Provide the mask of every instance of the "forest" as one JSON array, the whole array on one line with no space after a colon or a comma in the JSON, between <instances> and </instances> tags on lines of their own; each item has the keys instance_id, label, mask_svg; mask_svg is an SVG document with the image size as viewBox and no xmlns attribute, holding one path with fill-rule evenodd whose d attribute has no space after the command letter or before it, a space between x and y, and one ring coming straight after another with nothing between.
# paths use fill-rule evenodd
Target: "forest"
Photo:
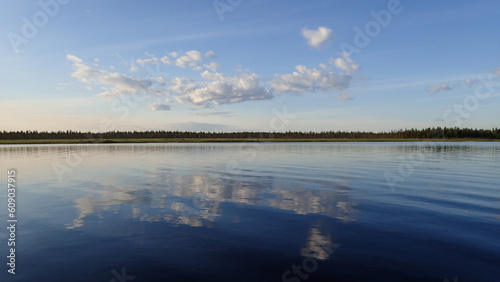
<instances>
[{"instance_id":1,"label":"forest","mask_svg":"<svg viewBox=\"0 0 500 282\"><path fill-rule=\"evenodd\" d=\"M64 131L0 131L0 140L96 140L145 139L252 139L300 140L343 139L441 139L445 140L462 139L492 139L490 140L500 139L500 128L489 129L485 129L434 127L433 128L417 129L403 129L384 132L336 131L306 132L298 131L276 132L203 132L181 131L119 131L97 132L85 132L68 130Z\"/></svg>"}]
</instances>

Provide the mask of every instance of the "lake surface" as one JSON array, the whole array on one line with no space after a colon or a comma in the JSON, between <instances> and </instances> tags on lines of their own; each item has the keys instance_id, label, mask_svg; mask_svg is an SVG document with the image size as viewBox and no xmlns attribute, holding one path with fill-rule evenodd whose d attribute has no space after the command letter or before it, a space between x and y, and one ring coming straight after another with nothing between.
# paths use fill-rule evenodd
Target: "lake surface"
<instances>
[{"instance_id":1,"label":"lake surface","mask_svg":"<svg viewBox=\"0 0 500 282\"><path fill-rule=\"evenodd\" d=\"M5 226L0 234L3 263L0 281L291 281L500 281L500 143L265 143L219 144L160 144L0 146L0 157L3 187L7 187L7 169L16 168L17 194L16 275L7 274L8 236ZM7 227L7 192L5 188L0 196L2 220Z\"/></svg>"}]
</instances>

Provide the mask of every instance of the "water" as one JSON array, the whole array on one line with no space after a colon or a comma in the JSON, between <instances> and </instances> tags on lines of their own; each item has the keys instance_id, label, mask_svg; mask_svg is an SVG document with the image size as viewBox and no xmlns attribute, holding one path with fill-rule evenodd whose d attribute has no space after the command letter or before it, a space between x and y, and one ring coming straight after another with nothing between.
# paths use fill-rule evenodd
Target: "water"
<instances>
[{"instance_id":1,"label":"water","mask_svg":"<svg viewBox=\"0 0 500 282\"><path fill-rule=\"evenodd\" d=\"M247 143L243 144L163 144L0 146L2 181L6 188L8 168L16 168L17 174L16 276L7 273L7 232L5 226L0 236L3 259L0 281L346 281L500 281L500 143ZM7 195L5 190L0 196L2 220L7 227L6 201Z\"/></svg>"}]
</instances>

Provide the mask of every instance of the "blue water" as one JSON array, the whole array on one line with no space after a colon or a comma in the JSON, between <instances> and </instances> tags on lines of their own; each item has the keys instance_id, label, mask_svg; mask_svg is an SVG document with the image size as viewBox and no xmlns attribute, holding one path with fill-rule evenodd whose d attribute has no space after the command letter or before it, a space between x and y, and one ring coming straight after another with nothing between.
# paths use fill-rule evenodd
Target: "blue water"
<instances>
[{"instance_id":1,"label":"blue water","mask_svg":"<svg viewBox=\"0 0 500 282\"><path fill-rule=\"evenodd\" d=\"M326 281L500 281L500 143L472 143L295 143L80 145L0 146L1 181L7 185L7 169L16 169L17 190L16 275L8 274L7 192L0 193L0 218L5 224L0 233L0 249L4 257L0 274L1 281Z\"/></svg>"}]
</instances>

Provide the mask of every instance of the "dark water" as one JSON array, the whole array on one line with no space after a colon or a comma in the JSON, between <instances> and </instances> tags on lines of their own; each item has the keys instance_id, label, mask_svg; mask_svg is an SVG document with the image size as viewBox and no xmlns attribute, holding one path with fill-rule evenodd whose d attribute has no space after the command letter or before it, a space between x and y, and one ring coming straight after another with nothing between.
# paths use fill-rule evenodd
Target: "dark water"
<instances>
[{"instance_id":1,"label":"dark water","mask_svg":"<svg viewBox=\"0 0 500 282\"><path fill-rule=\"evenodd\" d=\"M7 274L7 229L3 227L0 236L3 259L0 281L291 281L500 281L500 143L286 143L280 144L169 144L46 146L0 146L2 188L7 186L7 169L17 169L16 275ZM0 196L2 220L7 227L7 193L4 189Z\"/></svg>"}]
</instances>

